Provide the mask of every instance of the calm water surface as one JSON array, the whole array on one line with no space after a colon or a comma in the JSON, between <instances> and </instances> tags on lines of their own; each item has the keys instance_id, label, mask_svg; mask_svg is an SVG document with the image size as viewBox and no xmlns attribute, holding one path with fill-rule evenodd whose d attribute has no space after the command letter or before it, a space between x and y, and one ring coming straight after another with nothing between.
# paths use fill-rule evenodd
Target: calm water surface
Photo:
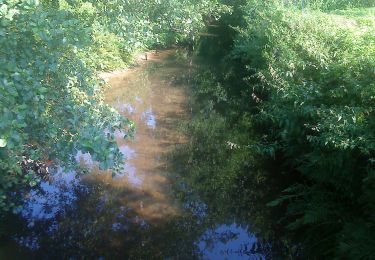
<instances>
[{"instance_id":1,"label":"calm water surface","mask_svg":"<svg viewBox=\"0 0 375 260\"><path fill-rule=\"evenodd\" d=\"M14 219L12 225L17 227L7 245L2 248L1 259L23 258L38 259L170 259L266 259L265 254L257 253L257 238L249 232L247 226L239 224L233 219L216 221L208 212L209 205L202 203L195 197L194 201L177 199L173 191L175 182L179 177L174 174L168 156L175 148L188 140L179 126L189 120L191 110L189 106L187 81L192 65L188 59L179 59L175 51L163 51L151 56L142 66L124 72L111 74L108 80L111 87L106 92L106 102L110 104L125 116L135 121L137 128L134 140L123 140L119 132L118 144L126 159L125 171L113 178L110 172L101 172L88 154L77 153L76 159L89 168L92 174L83 176L57 168L50 182L42 182L39 188L31 191L24 201L24 207L19 213L19 219Z\"/></svg>"}]
</instances>

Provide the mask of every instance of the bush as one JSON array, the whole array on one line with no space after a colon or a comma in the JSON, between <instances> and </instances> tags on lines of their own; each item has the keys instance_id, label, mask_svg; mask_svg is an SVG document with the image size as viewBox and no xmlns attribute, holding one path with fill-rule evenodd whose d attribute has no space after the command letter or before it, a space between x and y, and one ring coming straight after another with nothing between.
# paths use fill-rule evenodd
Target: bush
<instances>
[{"instance_id":1,"label":"bush","mask_svg":"<svg viewBox=\"0 0 375 260\"><path fill-rule=\"evenodd\" d=\"M373 166L375 142L373 130L374 124L373 116L375 80L374 68L375 64L375 22L372 10L368 17L351 16L348 10L345 16L333 14L329 15L316 11L306 11L302 13L291 7L287 8L273 4L259 4L253 2L248 8L247 27L240 30L233 53L233 58L240 59L248 66L248 81L255 90L254 95L265 92L259 106L258 123L267 125L267 140L272 145L277 141L277 150L284 154L284 165L292 166L300 176L273 205L288 202L289 229L297 231L304 230L303 237L311 255L337 257L350 256L354 258L367 258L371 256L374 237L363 230L374 230L375 224L373 220L374 212L373 202L374 172ZM372 246L355 248L354 245L369 243L368 238ZM350 233L355 234L351 239Z\"/></svg>"},{"instance_id":2,"label":"bush","mask_svg":"<svg viewBox=\"0 0 375 260\"><path fill-rule=\"evenodd\" d=\"M77 54L78 50L89 44L89 30L80 26L80 21L76 19L68 12L57 10L47 10L33 1L12 2L2 3L0 20L2 37L0 39L1 50L0 69L0 92L2 96L2 101L0 105L1 117L0 133L1 145L0 209L10 209L14 205L6 203L15 187L24 184L35 186L37 179L35 172L22 170L21 162L28 159L46 161L53 159L62 164L71 164L75 153L79 150L92 153L93 158L101 162L104 168L119 166L122 161L122 157L117 147L112 133L117 129L124 129L131 123L121 117L118 113L103 103L100 94L100 83L88 68L82 63ZM110 132L109 139L106 135L105 130Z\"/></svg>"},{"instance_id":3,"label":"bush","mask_svg":"<svg viewBox=\"0 0 375 260\"><path fill-rule=\"evenodd\" d=\"M133 0L91 1L74 1L2 0L0 4L0 117L0 213L16 208L15 198L20 198L19 192L25 187L35 186L41 177L26 161L42 164L52 161L64 167L77 167L74 157L78 151L89 152L94 160L98 161L103 169L112 168L114 172L122 170L123 156L118 149L114 136L115 131L123 131L123 136L128 136L133 128L133 123L120 116L118 112L104 103L102 95L103 83L98 79L97 71L110 70L128 65L135 52L145 48L180 43L195 35L204 26L203 17L208 16L216 17L221 9L216 1L172 0L161 2L157 0L141 2Z\"/></svg>"}]
</instances>

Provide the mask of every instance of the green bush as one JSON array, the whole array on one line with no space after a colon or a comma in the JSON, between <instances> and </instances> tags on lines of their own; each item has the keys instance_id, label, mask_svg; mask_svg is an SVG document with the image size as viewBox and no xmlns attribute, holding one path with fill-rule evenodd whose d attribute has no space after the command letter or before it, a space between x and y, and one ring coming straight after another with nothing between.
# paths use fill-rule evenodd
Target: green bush
<instances>
[{"instance_id":1,"label":"green bush","mask_svg":"<svg viewBox=\"0 0 375 260\"><path fill-rule=\"evenodd\" d=\"M302 9L312 9L324 11L339 10L351 8L366 7L375 7L375 3L371 0L273 0L268 2L274 3L278 4L284 7L290 7ZM253 4L257 4L261 1L251 1L247 1Z\"/></svg>"},{"instance_id":2,"label":"green bush","mask_svg":"<svg viewBox=\"0 0 375 260\"><path fill-rule=\"evenodd\" d=\"M216 17L223 8L215 1L178 0L158 1L113 0L109 1L84 1L56 0L52 1L24 0L0 0L0 179L0 213L16 208L15 198L20 198L21 187L35 186L40 178L34 170L28 170L21 165L24 160L31 160L42 162L53 161L61 166L76 167L74 157L77 151L89 152L103 169L112 168L115 172L122 169L123 157L118 148L113 134L117 130L123 131L124 136L128 136L133 128L133 123L119 115L118 112L104 103L102 94L103 84L98 78L97 71L110 70L128 65L136 51L147 48L165 46L175 43L181 43L196 35L204 25L204 16Z\"/></svg>"},{"instance_id":3,"label":"green bush","mask_svg":"<svg viewBox=\"0 0 375 260\"><path fill-rule=\"evenodd\" d=\"M100 1L89 1L60 1L60 8L71 12L86 25L94 28L93 43L84 53L83 57L90 57L87 63L96 69L103 70L110 70L120 66L124 66L130 62L135 52L149 48L157 48L170 46L173 44L190 43L194 41L200 30L202 30L205 24L204 17L218 17L222 11L228 10L228 8L220 4L215 0L204 1L196 0L169 0L165 1L155 0L148 1L124 0Z\"/></svg>"},{"instance_id":4,"label":"green bush","mask_svg":"<svg viewBox=\"0 0 375 260\"><path fill-rule=\"evenodd\" d=\"M82 63L77 54L80 50L89 44L89 37L90 29L80 26L80 21L76 19L68 12L55 9L46 10L35 1L8 1L1 4L0 21L0 42L1 48L0 71L1 116L0 133L1 144L0 153L0 209L11 209L15 204L9 202L10 192L20 185L36 185L37 177L33 171L26 172L22 171L21 162L26 159L47 161L53 159L64 165L71 165L75 154L78 150L91 153L94 159L100 161L103 168L114 167L119 167L123 159L114 140L113 133L116 129L125 129L131 123L122 118L115 110L104 104L100 95L101 85L92 72ZM107 138L105 131L110 133Z\"/></svg>"},{"instance_id":5,"label":"green bush","mask_svg":"<svg viewBox=\"0 0 375 260\"><path fill-rule=\"evenodd\" d=\"M375 237L370 235L375 230L373 195L375 138L373 130L374 124L373 114L375 87L375 23L373 9L369 9L364 16L351 16L349 11L344 11L346 15L326 14L316 11L299 12L292 7L287 8L274 4L253 3L248 5L247 26L240 30L232 56L248 65L250 87L255 89L254 93L267 92L258 102L259 112L257 116L259 124L267 125L267 139L270 144L277 143L276 149L282 152L285 165L292 166L300 175L296 182L291 184L282 197L269 205L275 205L284 202L288 203L289 228L296 231L305 230L302 237L311 255L335 257L369 258L373 252ZM296 174L293 170L290 174ZM364 245L356 248L360 244Z\"/></svg>"}]
</instances>

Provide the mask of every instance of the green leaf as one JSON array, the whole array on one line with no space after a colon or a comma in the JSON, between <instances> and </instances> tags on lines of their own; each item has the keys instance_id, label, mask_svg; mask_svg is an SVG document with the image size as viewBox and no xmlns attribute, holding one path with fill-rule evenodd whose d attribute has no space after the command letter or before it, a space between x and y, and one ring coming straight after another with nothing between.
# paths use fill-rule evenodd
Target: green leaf
<instances>
[{"instance_id":1,"label":"green leaf","mask_svg":"<svg viewBox=\"0 0 375 260\"><path fill-rule=\"evenodd\" d=\"M0 148L4 148L7 144L7 141L4 139L0 139Z\"/></svg>"}]
</instances>

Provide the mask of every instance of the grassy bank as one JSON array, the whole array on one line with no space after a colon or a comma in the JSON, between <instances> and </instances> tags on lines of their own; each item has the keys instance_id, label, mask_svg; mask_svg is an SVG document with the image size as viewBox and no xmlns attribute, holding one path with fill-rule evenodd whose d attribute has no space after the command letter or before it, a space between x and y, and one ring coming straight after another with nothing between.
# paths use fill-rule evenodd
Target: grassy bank
<instances>
[{"instance_id":1,"label":"grassy bank","mask_svg":"<svg viewBox=\"0 0 375 260\"><path fill-rule=\"evenodd\" d=\"M325 258L342 257L370 259L375 247L373 212L373 157L374 151L373 116L375 37L374 8L372 3L357 3L362 8L352 8L354 3L344 2L339 5L311 6L275 1L264 3L256 1L240 1L237 15L225 17L207 32L217 36L203 38L200 44L200 55L216 64L202 77L212 82L200 85L197 98L208 97L207 108L200 111L202 119L197 119L191 131L200 141L195 144L210 142L204 146L213 149L206 153L197 149L194 170L189 174L203 186L208 185L201 192L207 196L225 198L244 197L250 213L255 200L269 199L268 206L282 211L279 225L284 229L286 236L298 243L302 241L305 255ZM212 154L217 154L220 159L211 161ZM241 186L237 182L244 179L250 180ZM198 122L210 122L206 128ZM255 218L249 215L249 223Z\"/></svg>"}]
</instances>

